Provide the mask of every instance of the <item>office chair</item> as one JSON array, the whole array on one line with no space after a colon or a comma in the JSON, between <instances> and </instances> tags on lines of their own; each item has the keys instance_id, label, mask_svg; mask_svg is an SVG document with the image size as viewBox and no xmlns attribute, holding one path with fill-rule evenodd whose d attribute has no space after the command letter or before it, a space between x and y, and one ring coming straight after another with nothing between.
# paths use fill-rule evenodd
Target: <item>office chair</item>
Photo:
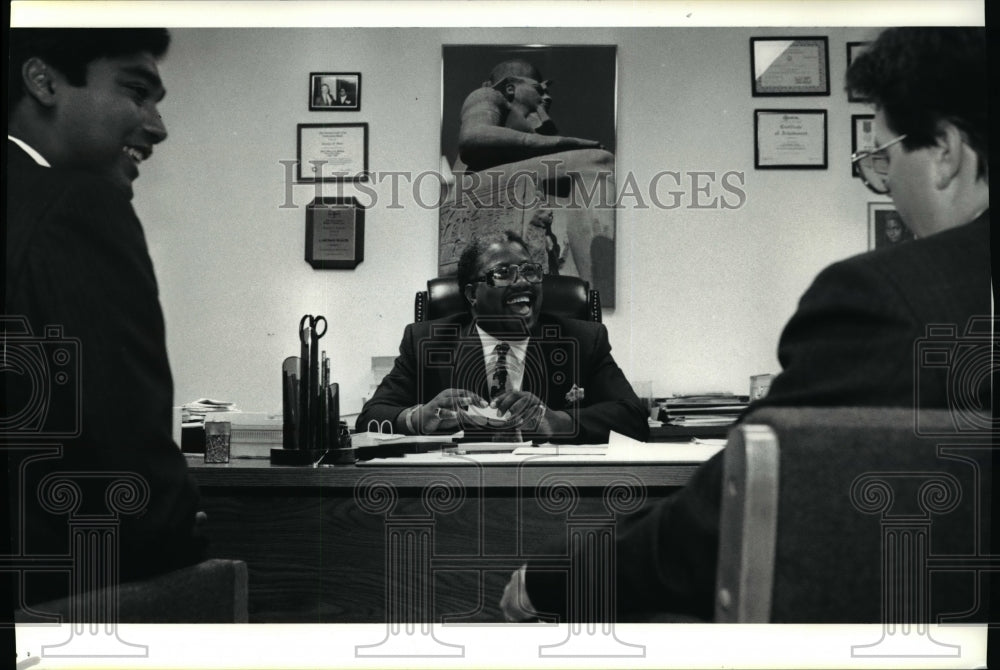
<instances>
[{"instance_id":1,"label":"office chair","mask_svg":"<svg viewBox=\"0 0 1000 670\"><path fill-rule=\"evenodd\" d=\"M716 622L801 623L986 622L988 613L989 515L991 491L991 441L988 427L978 432L956 421L952 411L872 408L766 408L753 413L730 433L724 457L724 474L715 613Z\"/></svg>"},{"instance_id":2,"label":"office chair","mask_svg":"<svg viewBox=\"0 0 1000 670\"><path fill-rule=\"evenodd\" d=\"M601 322L602 318L599 290L590 290L589 283L577 277L556 275L544 275L543 286L544 297L541 310L546 313L568 318ZM438 277L427 281L427 291L417 291L415 298L414 320L418 322L440 318L463 312L468 309L466 300L459 288L456 277Z\"/></svg>"},{"instance_id":3,"label":"office chair","mask_svg":"<svg viewBox=\"0 0 1000 670\"><path fill-rule=\"evenodd\" d=\"M15 610L15 621L19 623L32 623L53 620L53 614L63 622L104 620L109 610L109 603L116 598L114 623L246 623L248 619L248 573L246 563L240 560L210 559L200 563L143 580L87 591L78 596L62 598L33 605L26 609Z\"/></svg>"}]
</instances>

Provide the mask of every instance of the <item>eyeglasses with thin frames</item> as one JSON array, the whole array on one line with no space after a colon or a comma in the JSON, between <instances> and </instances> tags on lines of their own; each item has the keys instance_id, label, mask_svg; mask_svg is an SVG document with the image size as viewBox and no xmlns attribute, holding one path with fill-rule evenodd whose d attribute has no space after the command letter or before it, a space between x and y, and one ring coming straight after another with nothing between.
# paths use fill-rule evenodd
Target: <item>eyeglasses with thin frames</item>
<instances>
[{"instance_id":1,"label":"eyeglasses with thin frames","mask_svg":"<svg viewBox=\"0 0 1000 670\"><path fill-rule=\"evenodd\" d=\"M885 151L889 147L905 139L907 135L903 134L882 145L867 151L855 152L851 157L852 164L856 164L862 180L869 189L877 194L886 194L890 192L887 183L889 164L889 158Z\"/></svg>"},{"instance_id":2,"label":"eyeglasses with thin frames","mask_svg":"<svg viewBox=\"0 0 1000 670\"><path fill-rule=\"evenodd\" d=\"M516 282L519 276L529 283L541 283L544 269L541 264L532 262L525 262L520 264L504 264L486 270L482 276L476 277L473 281L483 281L488 285L494 287L504 287L509 286Z\"/></svg>"}]
</instances>

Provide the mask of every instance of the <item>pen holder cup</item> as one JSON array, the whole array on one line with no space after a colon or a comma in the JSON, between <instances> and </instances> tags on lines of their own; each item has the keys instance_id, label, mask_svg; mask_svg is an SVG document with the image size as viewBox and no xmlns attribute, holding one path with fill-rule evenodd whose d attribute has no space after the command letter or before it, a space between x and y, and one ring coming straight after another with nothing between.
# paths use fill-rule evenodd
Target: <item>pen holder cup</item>
<instances>
[{"instance_id":1,"label":"pen holder cup","mask_svg":"<svg viewBox=\"0 0 1000 670\"><path fill-rule=\"evenodd\" d=\"M230 463L231 434L231 423L227 421L205 421L205 463Z\"/></svg>"}]
</instances>

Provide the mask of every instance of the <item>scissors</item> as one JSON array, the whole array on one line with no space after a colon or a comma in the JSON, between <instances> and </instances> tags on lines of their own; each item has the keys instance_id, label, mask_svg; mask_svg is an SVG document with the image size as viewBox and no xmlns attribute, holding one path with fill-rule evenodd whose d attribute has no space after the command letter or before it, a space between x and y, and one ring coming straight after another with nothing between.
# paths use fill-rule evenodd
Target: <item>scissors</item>
<instances>
[{"instance_id":1,"label":"scissors","mask_svg":"<svg viewBox=\"0 0 1000 670\"><path fill-rule=\"evenodd\" d=\"M301 346L301 366L302 370L300 392L300 421L303 428L300 432L300 449L311 449L316 436L312 423L316 418L311 411L312 407L317 403L319 392L319 362L318 341L327 333L327 320L322 316L314 316L307 314L302 317L299 326L299 334Z\"/></svg>"}]
</instances>

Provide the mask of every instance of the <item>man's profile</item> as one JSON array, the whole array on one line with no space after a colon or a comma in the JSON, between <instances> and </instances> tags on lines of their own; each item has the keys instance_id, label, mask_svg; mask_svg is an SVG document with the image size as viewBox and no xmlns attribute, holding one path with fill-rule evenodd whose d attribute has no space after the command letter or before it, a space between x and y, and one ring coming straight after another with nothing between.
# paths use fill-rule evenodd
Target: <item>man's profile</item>
<instances>
[{"instance_id":1,"label":"man's profile","mask_svg":"<svg viewBox=\"0 0 1000 670\"><path fill-rule=\"evenodd\" d=\"M25 323L39 339L52 328L78 342L79 357L69 387L42 399L51 416L75 416L77 429L50 441L59 444L62 454L15 463L12 450L9 475L12 530L19 543L11 549L19 555L68 555L70 512L58 513L42 485L47 473L56 472L80 493L81 513L109 514L116 498L102 490L119 479L132 483L136 496L149 495L138 515L123 515L117 528L115 555L102 567L109 581L134 579L198 561L204 554L204 542L196 528L200 519L197 490L171 431L173 391L156 280L141 225L132 207L132 184L167 132L157 106L166 93L156 62L168 51L169 35L165 29L17 29L10 31L11 79L8 109L5 318ZM28 572L20 604L66 595L69 585L65 575ZM3 374L6 398L31 398L38 381L23 370L7 367ZM27 426L18 422L20 408L5 407L4 438L19 438L26 430L43 439L51 425Z\"/></svg>"}]
</instances>

